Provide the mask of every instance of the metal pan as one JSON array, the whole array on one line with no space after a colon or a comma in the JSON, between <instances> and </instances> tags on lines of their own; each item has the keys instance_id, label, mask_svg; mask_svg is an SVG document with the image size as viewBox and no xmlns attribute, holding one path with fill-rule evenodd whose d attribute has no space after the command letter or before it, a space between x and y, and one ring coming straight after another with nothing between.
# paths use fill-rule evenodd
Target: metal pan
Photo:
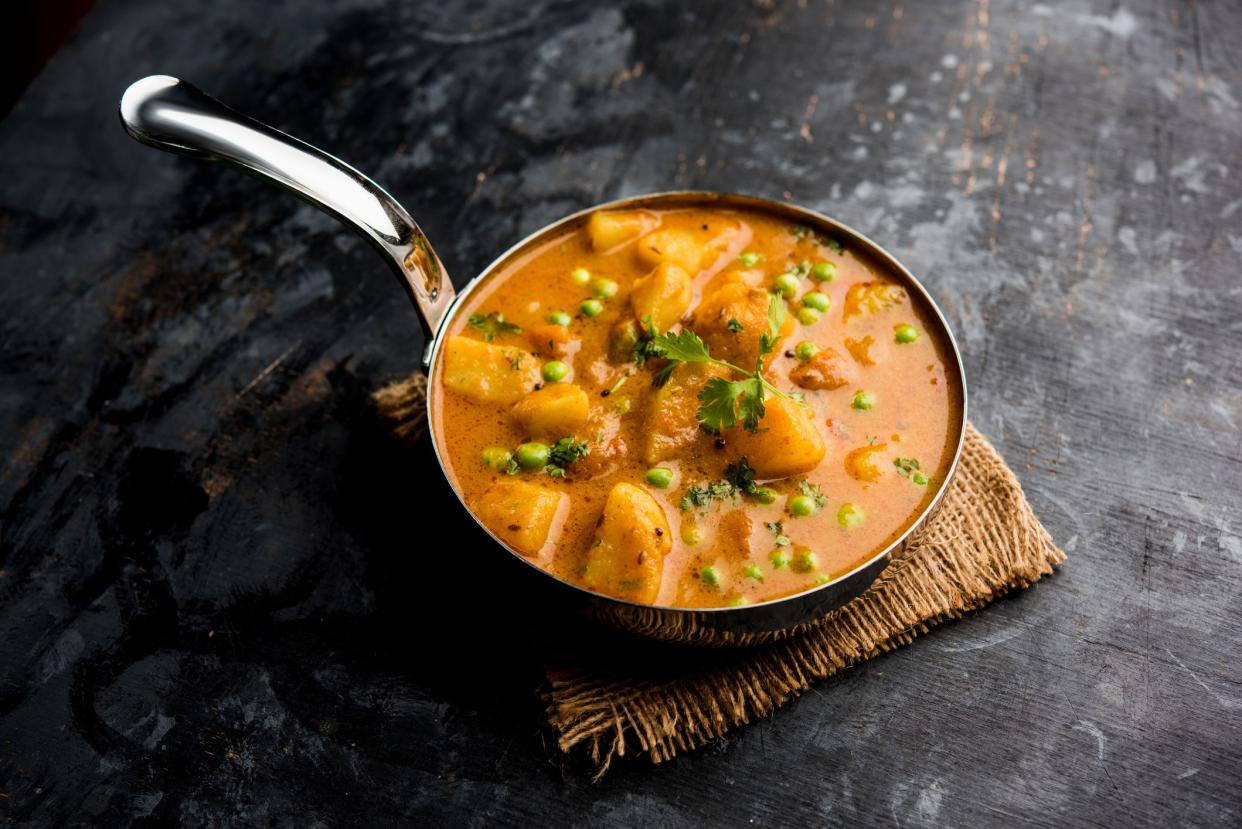
<instances>
[{"instance_id":1,"label":"metal pan","mask_svg":"<svg viewBox=\"0 0 1242 829\"><path fill-rule=\"evenodd\" d=\"M889 253L856 230L805 208L748 196L705 192L668 192L630 198L592 207L542 228L509 249L457 293L437 255L415 221L387 192L349 165L305 143L233 111L191 85L169 76L151 76L132 83L119 103L124 129L136 140L153 147L208 160L228 162L288 190L354 228L381 252L416 306L428 339L422 367L434 377L448 328L471 294L515 257L548 238L584 223L592 211L603 208L664 208L697 206L765 212L843 239L887 269L930 313L940 339L953 350L947 366L961 390L958 429L952 465L922 515L898 538L847 574L800 594L741 607L698 609L642 605L598 594L555 577L503 543L482 524L478 525L538 583L531 587L549 589L573 606L619 629L654 639L708 645L751 645L790 635L862 593L937 509L957 467L965 437L966 386L958 345L940 310L922 285ZM427 414L442 475L445 462L435 429L434 384L429 384Z\"/></svg>"}]
</instances>

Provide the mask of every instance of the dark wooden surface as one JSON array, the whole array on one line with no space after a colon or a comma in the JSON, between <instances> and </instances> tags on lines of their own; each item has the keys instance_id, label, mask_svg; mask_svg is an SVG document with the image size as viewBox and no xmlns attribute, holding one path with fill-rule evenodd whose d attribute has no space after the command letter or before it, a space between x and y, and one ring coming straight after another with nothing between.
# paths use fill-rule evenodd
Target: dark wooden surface
<instances>
[{"instance_id":1,"label":"dark wooden surface","mask_svg":"<svg viewBox=\"0 0 1242 829\"><path fill-rule=\"evenodd\" d=\"M0 822L46 826L180 821L188 825L564 824L1237 825L1242 818L1242 493L1242 6L1231 2L727 3L179 3L103 2L0 124L0 506ZM686 186L784 196L843 219L896 251L941 302L964 347L974 421L1005 453L1070 562L1055 579L824 684L775 715L663 768L629 760L592 786L579 762L560 760L540 725L528 608L476 564L429 458L385 445L366 401L372 388L414 369L421 342L413 311L373 253L330 220L246 176L148 151L122 136L114 106L127 81L156 70L186 76L239 108L341 155L378 178L418 216L460 284L510 243L553 218L608 197ZM434 586L446 568L469 568L487 601L464 615L461 595Z\"/></svg>"}]
</instances>

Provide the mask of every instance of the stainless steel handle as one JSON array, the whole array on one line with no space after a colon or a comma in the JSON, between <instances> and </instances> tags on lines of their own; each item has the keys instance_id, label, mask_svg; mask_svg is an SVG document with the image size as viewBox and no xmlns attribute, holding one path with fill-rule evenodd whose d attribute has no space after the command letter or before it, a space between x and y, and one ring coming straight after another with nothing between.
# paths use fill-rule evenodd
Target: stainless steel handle
<instances>
[{"instance_id":1,"label":"stainless steel handle","mask_svg":"<svg viewBox=\"0 0 1242 829\"><path fill-rule=\"evenodd\" d=\"M437 255L415 221L384 189L348 164L316 148L236 112L187 83L169 76L157 75L137 80L125 91L120 103L120 117L127 132L139 142L167 151L234 164L288 190L352 226L379 249L396 272L418 310L429 337L433 336L453 299L454 290Z\"/></svg>"}]
</instances>

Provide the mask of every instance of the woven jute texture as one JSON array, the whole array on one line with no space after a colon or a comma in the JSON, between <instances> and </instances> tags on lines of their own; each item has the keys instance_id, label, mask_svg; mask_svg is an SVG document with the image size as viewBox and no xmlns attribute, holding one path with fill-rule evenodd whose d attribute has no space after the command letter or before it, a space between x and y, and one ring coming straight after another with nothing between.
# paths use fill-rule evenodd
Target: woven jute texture
<instances>
[{"instance_id":1,"label":"woven jute texture","mask_svg":"<svg viewBox=\"0 0 1242 829\"><path fill-rule=\"evenodd\" d=\"M865 593L794 637L747 649L694 650L625 642L608 647L568 648L547 658L547 718L563 752L584 748L601 776L616 757L639 753L657 764L702 745L755 718L764 716L832 674L914 640L937 624L978 609L1010 591L1028 587L1066 560L1032 511L1014 474L986 439L969 425L963 455L939 510ZM377 409L407 441L426 435L421 419L423 385L419 377L376 393Z\"/></svg>"}]
</instances>

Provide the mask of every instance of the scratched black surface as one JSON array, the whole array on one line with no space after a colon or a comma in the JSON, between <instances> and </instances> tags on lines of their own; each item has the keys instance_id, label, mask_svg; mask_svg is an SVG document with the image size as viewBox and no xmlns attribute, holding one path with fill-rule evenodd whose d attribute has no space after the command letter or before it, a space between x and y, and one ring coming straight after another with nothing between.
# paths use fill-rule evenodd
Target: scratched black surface
<instances>
[{"instance_id":1,"label":"scratched black surface","mask_svg":"<svg viewBox=\"0 0 1242 829\"><path fill-rule=\"evenodd\" d=\"M1242 7L1229 2L1017 2L669 4L276 2L192 4L104 1L0 125L0 505L0 821L18 824L352 825L401 823L800 824L1236 825L1242 817L1242 675L1237 664L1242 635L1242 281ZM415 368L421 341L414 314L378 259L345 230L289 198L236 173L148 151L121 135L114 106L127 81L157 70L189 77L237 107L346 157L390 188L418 217L460 283L527 230L603 198L683 186L786 197L837 216L894 249L941 300L965 350L975 423L1005 452L1070 563L1051 581L837 678L722 742L658 768L628 760L594 786L579 762L560 759L542 729L536 696L539 611L511 592L455 516L430 457L387 444L366 402L370 390ZM473 571L480 600L440 588L436 579L458 567Z\"/></svg>"}]
</instances>

